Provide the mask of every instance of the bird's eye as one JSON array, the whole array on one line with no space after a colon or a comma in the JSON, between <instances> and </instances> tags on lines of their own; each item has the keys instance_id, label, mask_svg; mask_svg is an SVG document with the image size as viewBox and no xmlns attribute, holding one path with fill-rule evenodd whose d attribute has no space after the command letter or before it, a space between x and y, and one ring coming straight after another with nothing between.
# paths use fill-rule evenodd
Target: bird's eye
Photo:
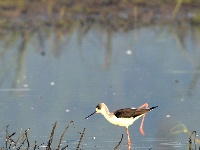
<instances>
[{"instance_id":1,"label":"bird's eye","mask_svg":"<svg viewBox=\"0 0 200 150\"><path fill-rule=\"evenodd\" d=\"M100 106L98 105L95 107L98 109L100 109Z\"/></svg>"}]
</instances>

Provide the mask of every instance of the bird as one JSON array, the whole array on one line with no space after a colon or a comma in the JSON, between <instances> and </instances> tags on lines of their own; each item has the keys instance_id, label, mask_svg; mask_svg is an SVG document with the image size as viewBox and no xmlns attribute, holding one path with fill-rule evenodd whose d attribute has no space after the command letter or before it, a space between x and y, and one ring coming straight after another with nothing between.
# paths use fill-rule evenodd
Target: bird
<instances>
[{"instance_id":1,"label":"bird","mask_svg":"<svg viewBox=\"0 0 200 150\"><path fill-rule=\"evenodd\" d=\"M107 106L103 103L99 103L96 107L96 108L95 112L94 112L85 118L85 119L89 119L88 118L96 113L99 113L103 115L107 121L108 121L112 124L119 126L123 126L126 127L126 131L128 138L128 146L129 150L131 148L131 144L130 135L128 129L129 126L133 124L133 122L137 120L138 119L143 116L142 121L140 127L140 131L142 135L144 135L143 126L145 114L150 111L158 107L158 106L153 107L149 108L148 107L148 103L143 104L143 105L138 108L127 108L121 109L111 112L109 110ZM142 108L145 107L145 109Z\"/></svg>"}]
</instances>

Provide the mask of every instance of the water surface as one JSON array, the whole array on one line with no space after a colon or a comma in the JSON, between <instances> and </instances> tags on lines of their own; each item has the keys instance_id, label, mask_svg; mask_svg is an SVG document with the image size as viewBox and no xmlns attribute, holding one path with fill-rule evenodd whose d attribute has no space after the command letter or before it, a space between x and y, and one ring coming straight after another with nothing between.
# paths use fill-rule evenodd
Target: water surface
<instances>
[{"instance_id":1,"label":"water surface","mask_svg":"<svg viewBox=\"0 0 200 150\"><path fill-rule=\"evenodd\" d=\"M141 120L137 120L129 129L131 136L132 144L132 148L141 149L187 149L189 145L188 140L192 131L200 132L199 127L200 94L199 89L200 85L199 78L200 72L199 68L200 56L200 46L199 42L200 36L199 27L188 25L174 27L153 25L145 27L136 28L127 32L107 30L96 26L89 30L86 34L82 35L78 28L68 35L60 36L52 26L47 34L45 30L41 30L40 34L34 33L30 36L29 32L21 34L12 40L14 36L12 31L7 31L6 39L0 42L0 62L1 66L0 77L0 114L1 128L9 124L9 133L16 132L16 139L19 132L30 128L29 137L30 142L33 146L35 141L42 145L46 145L54 124L57 121L53 145L58 145L58 142L65 128L72 119L74 122L68 129L63 139L62 146L68 145L68 149L76 149L82 132L85 127L85 130L81 146L82 149L114 149L120 140L123 134L122 144L121 142L119 149L127 149L127 138L125 128L116 126L110 124L100 115L95 115L86 120L84 118L93 112L98 103L103 102L108 105L110 111L121 108L132 107L138 107L147 102L150 107L155 106L160 106L146 115L144 124L145 136L142 136L139 132L139 127ZM1 130L1 145L5 145L5 130Z\"/></svg>"}]
</instances>

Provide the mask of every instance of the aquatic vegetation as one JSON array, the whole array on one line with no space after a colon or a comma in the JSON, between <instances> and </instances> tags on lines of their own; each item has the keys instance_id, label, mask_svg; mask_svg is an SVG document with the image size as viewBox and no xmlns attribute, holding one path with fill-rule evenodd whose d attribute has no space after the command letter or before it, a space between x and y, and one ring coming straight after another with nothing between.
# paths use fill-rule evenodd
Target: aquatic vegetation
<instances>
[{"instance_id":1,"label":"aquatic vegetation","mask_svg":"<svg viewBox=\"0 0 200 150\"><path fill-rule=\"evenodd\" d=\"M16 137L14 137L16 134L16 132L14 132L10 134L8 129L9 125L2 128L1 131L4 131L5 129L6 134L6 138L2 137L5 141L5 146L0 146L0 150L6 149L23 150L32 148L37 149L42 148L40 147L47 149L45 150L50 150L53 148L55 148L55 144L53 145L52 145L54 137L55 130L56 130L57 123L56 121L53 125L53 127L48 141L47 146L43 141L40 145L38 141L35 141L34 144L30 143L29 141L30 137L29 134L30 128L24 131L21 129L19 134L17 137L17 141L16 139L15 141ZM67 145L62 145L62 148L61 145L62 141L65 134L67 130L73 123L73 121L69 121L71 122L67 125L62 134L60 137L59 141L57 145L57 149L61 149L63 150L67 148L69 146ZM82 131L81 136L78 144L76 149L79 150L83 139L84 134L86 129L84 127L83 133Z\"/></svg>"},{"instance_id":2,"label":"aquatic vegetation","mask_svg":"<svg viewBox=\"0 0 200 150\"><path fill-rule=\"evenodd\" d=\"M191 150L195 149L196 150L196 144L200 144L200 139L198 138L197 137L197 132L195 131L190 132L184 124L181 123L175 126L170 130L170 134L176 134L185 133L189 135L189 139L188 142L189 144L188 149ZM200 149L200 146L199 147Z\"/></svg>"}]
</instances>

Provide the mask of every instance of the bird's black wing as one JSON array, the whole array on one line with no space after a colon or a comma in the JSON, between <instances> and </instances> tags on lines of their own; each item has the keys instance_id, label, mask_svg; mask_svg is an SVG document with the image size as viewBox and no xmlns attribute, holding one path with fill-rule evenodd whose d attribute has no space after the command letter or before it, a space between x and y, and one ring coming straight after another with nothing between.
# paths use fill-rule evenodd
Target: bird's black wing
<instances>
[{"instance_id":1,"label":"bird's black wing","mask_svg":"<svg viewBox=\"0 0 200 150\"><path fill-rule=\"evenodd\" d=\"M138 116L142 115L150 111L150 109L136 109L127 108L123 109L120 109L112 113L118 118L129 118L133 117L134 118Z\"/></svg>"}]
</instances>

